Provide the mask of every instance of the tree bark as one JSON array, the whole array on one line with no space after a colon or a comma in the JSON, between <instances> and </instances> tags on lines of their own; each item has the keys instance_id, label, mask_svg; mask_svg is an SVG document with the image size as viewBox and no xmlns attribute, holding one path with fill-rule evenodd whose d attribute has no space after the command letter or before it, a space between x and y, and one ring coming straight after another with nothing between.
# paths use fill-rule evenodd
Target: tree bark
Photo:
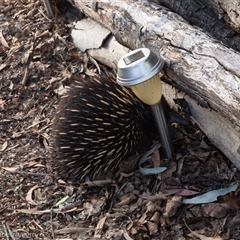
<instances>
[{"instance_id":1,"label":"tree bark","mask_svg":"<svg viewBox=\"0 0 240 240\"><path fill-rule=\"evenodd\" d=\"M233 11L233 7L237 5L234 1L219 1L215 0L211 1L207 0L154 0L160 4L167 7L181 16L191 24L199 27L210 34L216 39L222 42L225 46L230 47L238 51L240 50L240 35L234 30L239 30L239 24L240 23L236 22L240 20L238 16L240 8Z\"/></svg>"},{"instance_id":2,"label":"tree bark","mask_svg":"<svg viewBox=\"0 0 240 240\"><path fill-rule=\"evenodd\" d=\"M239 0L227 0L229 1L223 0L210 0L213 2L213 6L217 9L220 16L224 18L225 22L227 22L236 32L240 33L240 4ZM206 1L208 0L204 0Z\"/></svg>"}]
</instances>

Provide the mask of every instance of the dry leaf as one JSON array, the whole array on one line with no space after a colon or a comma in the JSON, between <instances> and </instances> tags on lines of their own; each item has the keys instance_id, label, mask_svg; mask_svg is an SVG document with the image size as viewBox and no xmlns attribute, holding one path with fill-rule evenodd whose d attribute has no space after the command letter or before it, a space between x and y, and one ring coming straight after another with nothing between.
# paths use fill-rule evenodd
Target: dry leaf
<instances>
[{"instance_id":1,"label":"dry leaf","mask_svg":"<svg viewBox=\"0 0 240 240\"><path fill-rule=\"evenodd\" d=\"M14 172L18 170L20 168L18 167L1 167L5 170L13 173Z\"/></svg>"},{"instance_id":2,"label":"dry leaf","mask_svg":"<svg viewBox=\"0 0 240 240\"><path fill-rule=\"evenodd\" d=\"M178 188L180 189L170 189L164 190L164 194L166 195L170 195L175 194L182 196L189 196L198 194L199 192L186 189L182 189Z\"/></svg>"},{"instance_id":3,"label":"dry leaf","mask_svg":"<svg viewBox=\"0 0 240 240\"><path fill-rule=\"evenodd\" d=\"M38 187L40 186L36 185L30 189L27 193L26 198L27 202L32 205L39 205L32 199L33 191L38 188L40 188Z\"/></svg>"},{"instance_id":4,"label":"dry leaf","mask_svg":"<svg viewBox=\"0 0 240 240\"><path fill-rule=\"evenodd\" d=\"M166 205L165 214L167 217L171 217L175 215L177 212L179 208L182 204L182 197L180 196L173 196L172 199L168 200Z\"/></svg>"},{"instance_id":5,"label":"dry leaf","mask_svg":"<svg viewBox=\"0 0 240 240\"><path fill-rule=\"evenodd\" d=\"M136 195L133 193L132 193L128 196L124 196L121 200L121 201L115 204L115 207L120 206L127 205L131 203L132 202L137 199Z\"/></svg>"},{"instance_id":6,"label":"dry leaf","mask_svg":"<svg viewBox=\"0 0 240 240\"><path fill-rule=\"evenodd\" d=\"M184 219L184 222L189 231L195 236L199 238L201 240L224 240L220 237L209 237L199 234L195 231L192 231L188 226L185 221Z\"/></svg>"},{"instance_id":7,"label":"dry leaf","mask_svg":"<svg viewBox=\"0 0 240 240\"><path fill-rule=\"evenodd\" d=\"M42 167L46 167L44 165L40 164L37 162L30 160L32 161L30 161L26 163L26 167L37 167L35 166ZM39 158L38 156L37 158Z\"/></svg>"},{"instance_id":8,"label":"dry leaf","mask_svg":"<svg viewBox=\"0 0 240 240\"><path fill-rule=\"evenodd\" d=\"M144 212L138 222L139 222L140 225L143 225L146 221L147 216L146 212Z\"/></svg>"},{"instance_id":9,"label":"dry leaf","mask_svg":"<svg viewBox=\"0 0 240 240\"><path fill-rule=\"evenodd\" d=\"M239 210L240 208L240 199L238 198L232 193L233 194L228 195L230 196L225 196L224 199L225 203L228 204L228 205L233 207L237 210Z\"/></svg>"},{"instance_id":10,"label":"dry leaf","mask_svg":"<svg viewBox=\"0 0 240 240\"><path fill-rule=\"evenodd\" d=\"M153 153L152 156L152 160L154 168L156 168L160 166L160 154L158 148L156 148Z\"/></svg>"},{"instance_id":11,"label":"dry leaf","mask_svg":"<svg viewBox=\"0 0 240 240\"><path fill-rule=\"evenodd\" d=\"M156 211L150 220L151 221L149 221L146 223L149 231L150 235L152 235L156 234L159 230L159 226L160 222L159 217L160 219L160 213L157 211Z\"/></svg>"},{"instance_id":12,"label":"dry leaf","mask_svg":"<svg viewBox=\"0 0 240 240\"><path fill-rule=\"evenodd\" d=\"M7 48L9 48L9 46L2 34L1 30L0 32L0 41L3 46Z\"/></svg>"},{"instance_id":13,"label":"dry leaf","mask_svg":"<svg viewBox=\"0 0 240 240\"><path fill-rule=\"evenodd\" d=\"M208 203L210 204L203 205L202 208L203 212L207 215L211 217L218 218L223 218L229 215L233 209L228 204L224 203Z\"/></svg>"},{"instance_id":14,"label":"dry leaf","mask_svg":"<svg viewBox=\"0 0 240 240\"><path fill-rule=\"evenodd\" d=\"M159 194L149 196L145 195L139 195L139 197L142 197L140 198L145 199L149 201L165 200L169 199L168 198L167 196L169 195L165 194L164 194L160 192L161 193L157 193Z\"/></svg>"},{"instance_id":15,"label":"dry leaf","mask_svg":"<svg viewBox=\"0 0 240 240\"><path fill-rule=\"evenodd\" d=\"M226 188L222 188L215 190L213 190L198 196L190 199L184 199L183 202L185 204L197 204L210 203L216 201L219 196L222 196L227 194L233 191L237 191L235 190L238 188L238 184L234 184L236 185L230 185L230 186Z\"/></svg>"},{"instance_id":16,"label":"dry leaf","mask_svg":"<svg viewBox=\"0 0 240 240\"><path fill-rule=\"evenodd\" d=\"M51 213L52 210L50 209L41 211L35 208L36 209L18 209L14 212L18 213L31 214L41 215L40 214L48 213L47 214Z\"/></svg>"},{"instance_id":17,"label":"dry leaf","mask_svg":"<svg viewBox=\"0 0 240 240\"><path fill-rule=\"evenodd\" d=\"M107 216L105 216L99 220L97 225L95 229L94 237L97 238L101 238L102 229L103 229L105 221L106 221Z\"/></svg>"},{"instance_id":18,"label":"dry leaf","mask_svg":"<svg viewBox=\"0 0 240 240\"><path fill-rule=\"evenodd\" d=\"M123 235L126 240L135 240L129 236L128 232L124 229L123 231Z\"/></svg>"},{"instance_id":19,"label":"dry leaf","mask_svg":"<svg viewBox=\"0 0 240 240\"><path fill-rule=\"evenodd\" d=\"M0 151L4 151L7 147L8 143L9 142L5 141L2 146L0 150Z\"/></svg>"},{"instance_id":20,"label":"dry leaf","mask_svg":"<svg viewBox=\"0 0 240 240\"><path fill-rule=\"evenodd\" d=\"M6 104L4 100L0 99L0 109L4 110L5 108Z\"/></svg>"},{"instance_id":21,"label":"dry leaf","mask_svg":"<svg viewBox=\"0 0 240 240\"><path fill-rule=\"evenodd\" d=\"M130 173L136 170L137 168L137 167L139 160L139 154L137 154L131 157L126 160L121 161L118 166L120 171L121 172L126 173Z\"/></svg>"}]
</instances>

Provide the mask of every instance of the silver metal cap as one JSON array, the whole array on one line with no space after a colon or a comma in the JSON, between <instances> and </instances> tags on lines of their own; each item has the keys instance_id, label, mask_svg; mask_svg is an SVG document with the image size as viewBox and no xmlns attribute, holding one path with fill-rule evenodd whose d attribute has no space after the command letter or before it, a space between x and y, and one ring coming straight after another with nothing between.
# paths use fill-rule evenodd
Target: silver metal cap
<instances>
[{"instance_id":1,"label":"silver metal cap","mask_svg":"<svg viewBox=\"0 0 240 240\"><path fill-rule=\"evenodd\" d=\"M155 75L159 72L160 72L164 64L164 62L162 58L158 57L152 52L147 48L140 48L130 52L119 60L118 65L117 83L120 85L125 86L132 86L143 82L149 79Z\"/></svg>"}]
</instances>

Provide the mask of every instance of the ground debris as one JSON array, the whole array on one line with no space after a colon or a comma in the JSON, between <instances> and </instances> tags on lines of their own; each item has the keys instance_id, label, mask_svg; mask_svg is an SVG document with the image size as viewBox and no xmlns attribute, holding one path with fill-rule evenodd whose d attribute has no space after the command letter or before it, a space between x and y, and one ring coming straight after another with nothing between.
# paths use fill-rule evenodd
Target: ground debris
<instances>
[{"instance_id":1,"label":"ground debris","mask_svg":"<svg viewBox=\"0 0 240 240\"><path fill-rule=\"evenodd\" d=\"M142 175L133 166L129 174L121 174L119 179L90 182L88 181L80 186L74 186L56 177L51 166L52 153L51 148L51 124L60 95L86 67L86 56L74 47L69 39L71 27L74 19L79 19L79 15L65 0L57 1L53 8L57 13L53 19L48 19L43 1L24 0L20 1L8 0L0 4L0 71L0 141L0 239L138 239L240 239L239 229L240 219L240 193L238 189L224 196L220 196L212 203L186 205L182 203L183 199L190 198L215 190L228 187L240 178L239 172L208 140L195 126L171 126L174 133L174 143L178 153L175 161L165 161L157 157L152 165L162 165L167 170L157 175ZM137 157L132 157L133 162L127 167L122 163L122 170L135 165ZM89 62L88 68L96 67ZM153 166L148 162L146 167Z\"/></svg>"}]
</instances>

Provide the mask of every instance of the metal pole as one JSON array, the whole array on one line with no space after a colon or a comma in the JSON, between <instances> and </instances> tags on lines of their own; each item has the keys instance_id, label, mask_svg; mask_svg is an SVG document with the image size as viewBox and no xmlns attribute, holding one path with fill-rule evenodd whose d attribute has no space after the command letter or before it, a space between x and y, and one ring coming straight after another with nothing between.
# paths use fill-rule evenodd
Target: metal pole
<instances>
[{"instance_id":1,"label":"metal pole","mask_svg":"<svg viewBox=\"0 0 240 240\"><path fill-rule=\"evenodd\" d=\"M52 0L44 0L44 3L47 10L48 14L50 18L54 18L54 14L52 6Z\"/></svg>"},{"instance_id":2,"label":"metal pole","mask_svg":"<svg viewBox=\"0 0 240 240\"><path fill-rule=\"evenodd\" d=\"M170 160L173 156L173 147L171 138L169 134L168 127L167 125L165 116L161 101L156 104L150 106L152 110L155 120L160 138L160 139L165 157L169 158Z\"/></svg>"}]
</instances>

